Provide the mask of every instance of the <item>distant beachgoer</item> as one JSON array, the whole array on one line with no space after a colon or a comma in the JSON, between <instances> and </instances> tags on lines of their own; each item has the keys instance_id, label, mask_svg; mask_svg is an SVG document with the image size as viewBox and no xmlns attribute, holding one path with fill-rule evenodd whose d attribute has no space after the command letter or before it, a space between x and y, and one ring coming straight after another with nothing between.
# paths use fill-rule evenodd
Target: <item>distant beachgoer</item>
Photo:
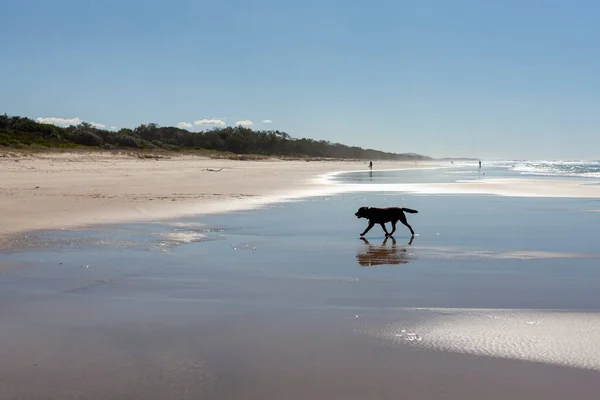
<instances>
[{"instance_id":1,"label":"distant beachgoer","mask_svg":"<svg viewBox=\"0 0 600 400\"><path fill-rule=\"evenodd\" d=\"M483 168L482 167L482 164L480 160L479 161L479 169Z\"/></svg>"},{"instance_id":2,"label":"distant beachgoer","mask_svg":"<svg viewBox=\"0 0 600 400\"><path fill-rule=\"evenodd\" d=\"M369 169L372 169L373 164L371 160L369 163Z\"/></svg>"}]
</instances>

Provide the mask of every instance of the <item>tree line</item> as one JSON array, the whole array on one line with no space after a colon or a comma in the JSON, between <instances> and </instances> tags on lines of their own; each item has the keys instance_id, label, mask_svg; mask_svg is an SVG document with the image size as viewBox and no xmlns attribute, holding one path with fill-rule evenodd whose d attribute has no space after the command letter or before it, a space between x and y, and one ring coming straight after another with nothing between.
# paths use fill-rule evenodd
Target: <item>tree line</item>
<instances>
[{"instance_id":1,"label":"tree line","mask_svg":"<svg viewBox=\"0 0 600 400\"><path fill-rule=\"evenodd\" d=\"M200 132L192 132L176 127L161 127L154 123L140 125L134 129L125 128L115 131L97 128L85 122L75 126L62 127L40 123L25 117L4 115L0 115L0 146L16 148L38 147L47 148L70 148L82 146L105 149L163 149L172 151L191 150L208 150L239 154L296 157L364 159L397 160L424 160L430 157L409 153L400 154L380 151L307 138L294 138L285 132L277 130L254 130L241 126L216 128Z\"/></svg>"}]
</instances>

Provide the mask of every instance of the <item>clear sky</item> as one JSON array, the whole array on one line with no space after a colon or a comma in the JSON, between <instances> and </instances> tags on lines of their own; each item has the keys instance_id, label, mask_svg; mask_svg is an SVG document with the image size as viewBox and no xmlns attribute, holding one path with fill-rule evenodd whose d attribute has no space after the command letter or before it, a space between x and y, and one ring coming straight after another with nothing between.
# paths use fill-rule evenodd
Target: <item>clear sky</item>
<instances>
[{"instance_id":1,"label":"clear sky","mask_svg":"<svg viewBox=\"0 0 600 400\"><path fill-rule=\"evenodd\" d=\"M164 126L184 126L196 131L217 124L253 123L252 128L282 129L295 137L309 137L395 152L414 152L435 156L473 156L487 158L600 159L600 2L589 0L469 0L410 1L300 0L170 0L0 0L0 112L33 118L78 119L119 128L154 122Z\"/></svg>"}]
</instances>

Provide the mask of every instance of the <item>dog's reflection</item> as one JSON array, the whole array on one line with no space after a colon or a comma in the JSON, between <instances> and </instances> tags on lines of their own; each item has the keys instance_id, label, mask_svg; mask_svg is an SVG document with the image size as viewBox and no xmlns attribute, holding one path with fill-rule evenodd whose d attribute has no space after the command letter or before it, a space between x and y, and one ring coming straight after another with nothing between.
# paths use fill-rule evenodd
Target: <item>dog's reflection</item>
<instances>
[{"instance_id":1,"label":"dog's reflection","mask_svg":"<svg viewBox=\"0 0 600 400\"><path fill-rule=\"evenodd\" d=\"M412 259L409 254L406 246L396 246L397 243L395 237L386 237L383 241L381 245L372 245L368 240L361 236L361 240L368 246L357 253L356 258L359 265L365 267L372 266L406 264ZM407 247L411 245L414 239L413 235L407 245ZM388 240L391 240L391 246L387 246Z\"/></svg>"}]
</instances>

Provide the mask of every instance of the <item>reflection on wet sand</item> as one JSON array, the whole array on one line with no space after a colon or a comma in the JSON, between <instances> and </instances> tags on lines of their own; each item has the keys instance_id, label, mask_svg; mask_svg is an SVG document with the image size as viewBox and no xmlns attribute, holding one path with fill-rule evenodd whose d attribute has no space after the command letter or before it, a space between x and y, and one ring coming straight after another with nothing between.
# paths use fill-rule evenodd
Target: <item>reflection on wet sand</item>
<instances>
[{"instance_id":1,"label":"reflection on wet sand","mask_svg":"<svg viewBox=\"0 0 600 400\"><path fill-rule=\"evenodd\" d=\"M388 265L407 264L412 258L408 251L407 247L411 245L414 239L413 235L407 245L407 246L397 246L396 238L390 237L386 237L380 245L373 245L368 240L363 237L360 239L368 246L357 253L356 257L358 264L364 267L382 265ZM392 244L388 247L387 245L388 239L391 239Z\"/></svg>"}]
</instances>

